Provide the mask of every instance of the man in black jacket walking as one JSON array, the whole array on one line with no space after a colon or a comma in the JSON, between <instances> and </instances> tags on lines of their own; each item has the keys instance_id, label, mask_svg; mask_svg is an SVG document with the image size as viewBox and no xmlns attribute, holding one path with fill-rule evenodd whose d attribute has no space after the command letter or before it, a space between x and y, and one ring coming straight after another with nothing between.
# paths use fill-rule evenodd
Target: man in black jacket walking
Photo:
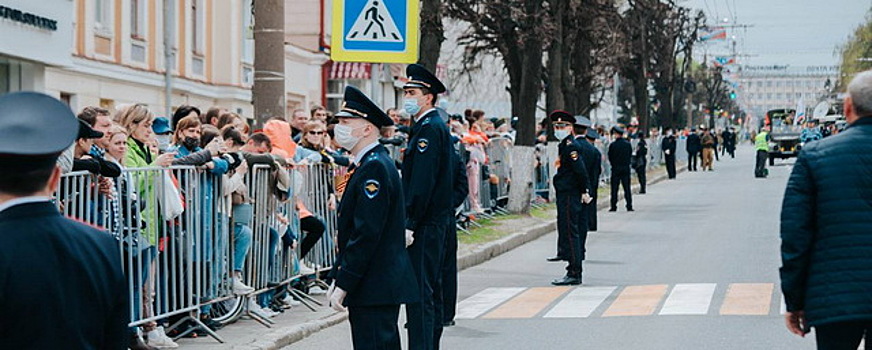
<instances>
[{"instance_id":1,"label":"man in black jacket walking","mask_svg":"<svg viewBox=\"0 0 872 350\"><path fill-rule=\"evenodd\" d=\"M675 157L676 147L676 140L671 128L665 128L665 135L662 140L661 147L664 153L665 164L667 169L668 179L675 179L676 177Z\"/></svg>"},{"instance_id":2,"label":"man in black jacket walking","mask_svg":"<svg viewBox=\"0 0 872 350\"><path fill-rule=\"evenodd\" d=\"M697 171L697 167L699 155L702 150L702 146L701 139L697 132L696 128L693 128L687 138L686 150L688 153L688 171Z\"/></svg>"},{"instance_id":3,"label":"man in black jacket walking","mask_svg":"<svg viewBox=\"0 0 872 350\"><path fill-rule=\"evenodd\" d=\"M630 185L630 163L632 155L632 145L623 137L625 130L618 126L612 127L612 133L615 139L609 146L608 155L611 166L611 206L610 211L613 212L617 211L618 192L619 186L623 187L627 211L634 211L632 204L632 197Z\"/></svg>"},{"instance_id":4,"label":"man in black jacket walking","mask_svg":"<svg viewBox=\"0 0 872 350\"><path fill-rule=\"evenodd\" d=\"M872 186L869 175L872 171L872 97L872 71L866 71L857 75L848 86L848 96L844 102L844 113L850 128L840 134L808 144L801 151L789 179L783 202L781 216L781 284L787 311L785 315L787 327L792 333L803 336L814 326L818 349L856 349L865 335L872 333L872 302L868 296L872 286L872 217Z\"/></svg>"}]
</instances>

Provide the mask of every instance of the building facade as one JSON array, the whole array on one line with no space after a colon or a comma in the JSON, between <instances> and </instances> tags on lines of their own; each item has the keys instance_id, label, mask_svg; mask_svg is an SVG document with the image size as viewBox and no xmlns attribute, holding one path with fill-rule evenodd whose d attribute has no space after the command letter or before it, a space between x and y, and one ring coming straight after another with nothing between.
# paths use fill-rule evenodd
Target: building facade
<instances>
[{"instance_id":1,"label":"building facade","mask_svg":"<svg viewBox=\"0 0 872 350\"><path fill-rule=\"evenodd\" d=\"M738 69L737 77L739 86L738 93L739 102L747 112L754 116L763 116L769 110L782 108L793 109L803 106L808 110L813 109L816 104L826 98L829 89L836 83L839 72L839 66L806 66L802 67L780 66L743 66Z\"/></svg>"}]
</instances>

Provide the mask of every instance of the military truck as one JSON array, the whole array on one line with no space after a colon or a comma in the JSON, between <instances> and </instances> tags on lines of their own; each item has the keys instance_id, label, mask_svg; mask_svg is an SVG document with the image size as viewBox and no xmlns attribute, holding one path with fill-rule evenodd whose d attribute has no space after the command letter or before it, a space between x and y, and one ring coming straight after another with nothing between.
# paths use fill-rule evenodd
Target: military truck
<instances>
[{"instance_id":1,"label":"military truck","mask_svg":"<svg viewBox=\"0 0 872 350\"><path fill-rule=\"evenodd\" d=\"M768 157L769 165L773 166L776 159L783 159L796 157L801 149L800 137L802 129L802 125L797 125L795 118L795 110L791 109L777 109L766 112L766 124L770 126L770 137Z\"/></svg>"}]
</instances>

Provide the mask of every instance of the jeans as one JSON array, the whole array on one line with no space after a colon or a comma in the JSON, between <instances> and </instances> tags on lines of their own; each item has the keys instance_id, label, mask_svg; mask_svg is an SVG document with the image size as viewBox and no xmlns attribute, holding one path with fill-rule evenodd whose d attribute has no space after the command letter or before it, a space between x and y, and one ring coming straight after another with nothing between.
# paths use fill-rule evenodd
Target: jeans
<instances>
[{"instance_id":1,"label":"jeans","mask_svg":"<svg viewBox=\"0 0 872 350\"><path fill-rule=\"evenodd\" d=\"M241 223L236 223L234 226L233 249L233 271L242 272L244 267L246 256L247 256L252 243L252 231L248 226Z\"/></svg>"}]
</instances>

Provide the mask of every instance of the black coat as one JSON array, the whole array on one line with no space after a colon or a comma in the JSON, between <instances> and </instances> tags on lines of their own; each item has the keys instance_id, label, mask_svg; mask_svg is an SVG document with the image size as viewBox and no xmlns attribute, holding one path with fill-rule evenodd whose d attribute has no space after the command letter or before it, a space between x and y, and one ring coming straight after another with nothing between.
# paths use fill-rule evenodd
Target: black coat
<instances>
[{"instance_id":1,"label":"black coat","mask_svg":"<svg viewBox=\"0 0 872 350\"><path fill-rule=\"evenodd\" d=\"M452 158L455 164L453 187L454 192L453 197L453 207L457 208L464 203L469 192L468 178L467 174L466 167L458 151L454 150L452 153ZM484 190L491 190L489 189L481 189Z\"/></svg>"},{"instance_id":2,"label":"black coat","mask_svg":"<svg viewBox=\"0 0 872 350\"><path fill-rule=\"evenodd\" d=\"M335 266L336 286L348 292L345 302L345 306L396 305L418 301L419 290L410 259L405 247L405 230L404 226L405 208L399 174L384 146L378 145L366 154L349 179L338 212L338 241L339 253Z\"/></svg>"},{"instance_id":3,"label":"black coat","mask_svg":"<svg viewBox=\"0 0 872 350\"><path fill-rule=\"evenodd\" d=\"M632 154L632 147L629 141L624 138L618 138L609 145L608 156L611 166L613 175L622 175L630 173L630 165Z\"/></svg>"},{"instance_id":4,"label":"black coat","mask_svg":"<svg viewBox=\"0 0 872 350\"><path fill-rule=\"evenodd\" d=\"M702 151L702 145L700 136L696 133L690 133L687 138L686 149L688 153L694 153Z\"/></svg>"},{"instance_id":5,"label":"black coat","mask_svg":"<svg viewBox=\"0 0 872 350\"><path fill-rule=\"evenodd\" d=\"M422 117L415 124L406 150L403 157L402 172L403 189L405 194L407 220L406 228L415 231L419 226L435 224L444 225L448 223L453 215L453 184L454 164L452 159L453 145L448 127L442 120L438 112L434 109Z\"/></svg>"},{"instance_id":6,"label":"black coat","mask_svg":"<svg viewBox=\"0 0 872 350\"><path fill-rule=\"evenodd\" d=\"M560 142L558 146L559 161L560 165L556 173L553 178L554 189L559 192L566 191L572 191L579 195L586 192L589 187L589 180L586 168L584 164L582 147L575 141L574 137L570 135Z\"/></svg>"},{"instance_id":7,"label":"black coat","mask_svg":"<svg viewBox=\"0 0 872 350\"><path fill-rule=\"evenodd\" d=\"M843 133L807 144L800 153L790 176L783 201L781 216L781 253L783 265L780 270L781 282L788 311L803 310L810 325L815 326L836 322L872 320L872 214L872 146L872 118L861 118Z\"/></svg>"},{"instance_id":8,"label":"black coat","mask_svg":"<svg viewBox=\"0 0 872 350\"><path fill-rule=\"evenodd\" d=\"M675 136L666 136L662 139L661 148L664 152L668 150L670 151L670 156L675 156L677 145L676 141Z\"/></svg>"},{"instance_id":9,"label":"black coat","mask_svg":"<svg viewBox=\"0 0 872 350\"><path fill-rule=\"evenodd\" d=\"M17 205L0 212L0 311L0 347L8 349L126 349L130 334L127 325L130 320L127 282L121 267L121 257L118 242L108 233L64 217L52 203L42 202Z\"/></svg>"},{"instance_id":10,"label":"black coat","mask_svg":"<svg viewBox=\"0 0 872 350\"><path fill-rule=\"evenodd\" d=\"M579 145L582 151L582 156L588 176L588 188L591 196L596 197L596 190L599 186L599 180L601 173L601 167L602 155L596 147L588 142L585 138L582 137L575 140Z\"/></svg>"}]
</instances>

